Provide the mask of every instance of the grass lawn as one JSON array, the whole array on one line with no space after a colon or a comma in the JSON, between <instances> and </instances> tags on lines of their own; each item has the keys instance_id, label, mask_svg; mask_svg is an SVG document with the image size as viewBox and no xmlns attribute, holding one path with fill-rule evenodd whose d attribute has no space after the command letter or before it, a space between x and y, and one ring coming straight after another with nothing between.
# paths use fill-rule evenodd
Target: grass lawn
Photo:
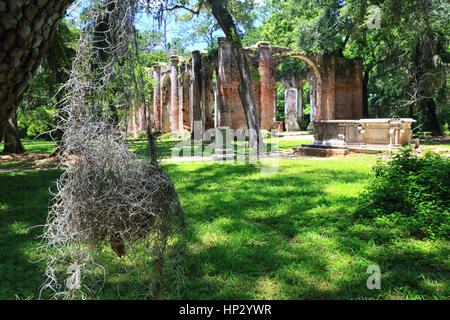
<instances>
[{"instance_id":1,"label":"grass lawn","mask_svg":"<svg viewBox=\"0 0 450 320\"><path fill-rule=\"evenodd\" d=\"M31 153L48 153L48 154L52 152L56 144L52 141L28 139L22 139L21 141L26 150L26 152ZM1 143L0 146L0 150L3 150L3 143Z\"/></svg>"},{"instance_id":2,"label":"grass lawn","mask_svg":"<svg viewBox=\"0 0 450 320\"><path fill-rule=\"evenodd\" d=\"M272 175L261 175L261 167L270 165L275 160L267 159L256 165L229 165L209 163L200 164L167 162L163 164L176 187L186 215L187 230L176 239L176 247L183 253L176 256L183 267L178 273L184 281L182 285L173 276L173 259L169 260L166 298L171 299L431 299L449 299L449 242L442 240L420 240L401 236L395 226L382 223L359 221L353 216L357 197L368 177L375 156L362 156L357 158L327 159L279 159L279 171ZM0 273L2 281L0 288L0 299L35 299L43 280L44 264L29 262L37 259L40 253L31 249L37 245L36 236L42 232L42 228L27 228L45 223L50 196L49 192L60 172L55 170L0 172ZM102 292L89 298L98 299L139 299L145 296L145 288L126 260L112 257L109 276ZM381 290L369 290L366 286L368 265L378 264L381 269ZM172 141L163 147L170 155ZM146 149L139 143L138 148Z\"/></svg>"},{"instance_id":3,"label":"grass lawn","mask_svg":"<svg viewBox=\"0 0 450 320\"><path fill-rule=\"evenodd\" d=\"M158 149L160 158L166 159L171 157L172 151L176 151L181 152L182 147L179 146L183 141L179 139L164 139L162 140L158 140ZM278 139L278 148L279 152L293 152L293 147L297 147L303 144L307 144L312 142L312 139L288 140L282 139ZM148 144L146 139L128 139L130 145L130 149L138 155L146 157L148 154L147 148ZM200 150L199 146L192 145L187 147L192 156L193 155ZM269 152L271 149L271 139L266 139L265 142L267 144ZM200 148L202 152L207 152L207 143ZM238 142L236 142L234 147L236 152ZM215 146L214 141L211 145ZM245 153L248 154L248 148ZM177 153L177 156L181 154L182 153Z\"/></svg>"}]
</instances>

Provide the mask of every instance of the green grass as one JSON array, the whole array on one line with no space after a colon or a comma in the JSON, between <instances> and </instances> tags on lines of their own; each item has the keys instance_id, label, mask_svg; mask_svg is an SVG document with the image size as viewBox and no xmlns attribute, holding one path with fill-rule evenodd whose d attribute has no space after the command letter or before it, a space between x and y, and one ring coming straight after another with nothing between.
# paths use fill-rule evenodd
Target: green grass
<instances>
[{"instance_id":1,"label":"green grass","mask_svg":"<svg viewBox=\"0 0 450 320\"><path fill-rule=\"evenodd\" d=\"M447 290L448 262L448 243L421 241L410 239L397 240L395 229L383 228L355 221L352 214L357 193L361 190L374 159L368 157L360 159L328 160L319 161L309 160L280 161L281 165L279 173L271 176L261 176L257 166L194 165L187 167L170 165L169 173L174 180L186 211L191 229L187 239L188 253L186 259L188 274L184 298L259 299L347 298L420 298L443 297ZM367 277L366 268L377 263L382 269L382 290L369 291L365 285Z\"/></svg>"},{"instance_id":2,"label":"green grass","mask_svg":"<svg viewBox=\"0 0 450 320\"><path fill-rule=\"evenodd\" d=\"M177 139L159 139L157 142L158 153L160 158L169 158L173 149L183 140ZM130 145L130 150L137 154L139 156L144 157L148 157L148 143L146 139L128 139L129 147Z\"/></svg>"},{"instance_id":3,"label":"green grass","mask_svg":"<svg viewBox=\"0 0 450 320\"><path fill-rule=\"evenodd\" d=\"M373 155L359 158L315 160L306 159L286 160L280 159L278 173L271 175L261 175L261 167L269 165L274 160L266 160L255 165L193 164L164 163L164 167L175 184L186 216L187 230L177 238L177 248L182 248L183 285L174 279L172 268L168 269L167 291L164 298L175 299L417 299L448 299L449 261L449 242L441 240L419 240L400 236L395 226L370 223L356 220L353 214L357 197L367 179L374 160ZM28 262L39 258L39 253L31 249L37 245L36 237L43 228L26 229L45 222L50 195L47 188L52 187L60 172L50 171L0 172L0 272L1 278L0 299L36 298L43 279L44 264ZM142 298L146 292L140 275L132 272L125 259L111 258L108 280L102 293L89 298L97 299ZM366 288L367 267L377 263L382 271L381 290L370 290Z\"/></svg>"},{"instance_id":4,"label":"green grass","mask_svg":"<svg viewBox=\"0 0 450 320\"><path fill-rule=\"evenodd\" d=\"M23 139L22 142L27 152L32 153L51 153L55 147L55 143L52 141L38 140ZM170 158L173 149L181 149L175 147L183 140L177 139L160 139L158 142L158 150L161 158ZM279 152L292 152L292 148L305 144L311 143L312 139L299 139L295 140L285 139L279 139ZM138 155L146 157L148 153L147 148L147 139L127 139L130 145L130 149ZM420 144L430 149L441 148L450 149L450 143L428 140ZM199 147L191 146L190 149L191 154L194 155L195 151L199 149ZM268 139L264 142L268 143L269 151L270 149L270 139ZM206 144L202 146L203 153L206 149ZM3 150L3 142L0 145L0 150ZM300 132L306 134L307 132ZM247 149L246 153L248 153Z\"/></svg>"},{"instance_id":5,"label":"green grass","mask_svg":"<svg viewBox=\"0 0 450 320\"><path fill-rule=\"evenodd\" d=\"M27 153L46 153L50 154L53 150L55 146L55 142L51 141L42 140L26 139L21 139L21 141ZM0 144L0 150L3 150L3 146L4 146L3 142L1 143Z\"/></svg>"},{"instance_id":6,"label":"green grass","mask_svg":"<svg viewBox=\"0 0 450 320\"><path fill-rule=\"evenodd\" d=\"M35 298L38 293L38 289L42 282L42 266L29 261L39 258L33 248L37 246L36 236L42 232L42 228L34 228L27 232L28 228L45 223L48 202L50 197L48 188L53 185L61 172L50 170L52 171L23 171L7 173L0 173L0 277L1 281L0 290L0 299Z\"/></svg>"},{"instance_id":7,"label":"green grass","mask_svg":"<svg viewBox=\"0 0 450 320\"><path fill-rule=\"evenodd\" d=\"M280 139L278 142L279 144L279 148L280 152L289 152L293 151L292 148L301 146L303 144L308 144L312 143L312 139L292 140L284 140Z\"/></svg>"},{"instance_id":8,"label":"green grass","mask_svg":"<svg viewBox=\"0 0 450 320\"><path fill-rule=\"evenodd\" d=\"M446 143L444 143L437 141L428 140L424 142L421 142L421 145L426 147L427 148L431 149L440 148L450 149L450 144Z\"/></svg>"},{"instance_id":9,"label":"green grass","mask_svg":"<svg viewBox=\"0 0 450 320\"><path fill-rule=\"evenodd\" d=\"M27 152L32 153L51 153L55 147L55 143L52 141L26 139L22 139L22 142ZM158 148L161 158L170 158L172 150L183 140L177 139L160 139L158 142ZM288 152L292 151L292 148L304 144L312 143L311 139L299 139L297 140L279 139L279 152ZM130 150L141 156L147 156L147 139L128 139L130 146ZM420 144L426 147L433 148L436 148L434 147L450 149L450 143L428 140ZM193 155L196 148L192 146L191 151ZM0 143L0 150L3 150L3 143ZM270 138L265 143L269 142L269 151L270 149ZM311 132L296 132L306 134ZM203 146L203 151L205 150L205 146Z\"/></svg>"},{"instance_id":10,"label":"green grass","mask_svg":"<svg viewBox=\"0 0 450 320\"><path fill-rule=\"evenodd\" d=\"M184 141L177 139L162 139L157 142L158 151L160 158L166 159L171 157L173 150L178 151L177 156L181 155L181 147L177 146ZM293 152L292 148L305 144L312 143L311 139L292 140L282 139L277 139L279 152ZM147 142L145 139L128 139L130 145L130 149L138 155L145 157L148 155ZM206 156L213 154L208 152L208 143L204 143L201 147L193 144L185 146L187 154L194 156L196 153L201 151ZM267 139L265 142L267 145L269 152L271 151L271 139ZM242 145L244 142L235 142L234 145L235 153L238 148L238 144ZM250 150L246 149L244 153L248 154ZM212 147L216 144L212 143Z\"/></svg>"}]
</instances>

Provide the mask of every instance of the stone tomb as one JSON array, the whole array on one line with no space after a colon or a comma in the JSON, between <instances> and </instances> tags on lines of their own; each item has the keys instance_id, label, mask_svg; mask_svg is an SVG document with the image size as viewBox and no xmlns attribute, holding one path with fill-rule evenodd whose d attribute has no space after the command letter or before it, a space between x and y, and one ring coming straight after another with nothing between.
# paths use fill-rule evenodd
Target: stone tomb
<instances>
[{"instance_id":1,"label":"stone tomb","mask_svg":"<svg viewBox=\"0 0 450 320\"><path fill-rule=\"evenodd\" d=\"M338 120L317 120L313 121L314 133L314 140L312 144L304 144L300 147L294 148L295 152L303 155L314 156L321 156L344 155L350 152L375 153L386 151L395 150L410 143L412 134L411 127L415 120L408 118L387 118L383 119Z\"/></svg>"}]
</instances>

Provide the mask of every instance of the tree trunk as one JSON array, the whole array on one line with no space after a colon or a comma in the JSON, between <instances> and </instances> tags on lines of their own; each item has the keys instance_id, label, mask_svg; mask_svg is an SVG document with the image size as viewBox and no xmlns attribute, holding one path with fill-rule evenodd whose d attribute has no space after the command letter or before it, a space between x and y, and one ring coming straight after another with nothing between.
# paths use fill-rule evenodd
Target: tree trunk
<instances>
[{"instance_id":1,"label":"tree trunk","mask_svg":"<svg viewBox=\"0 0 450 320\"><path fill-rule=\"evenodd\" d=\"M12 111L16 109L25 91L29 87L29 82L40 64L59 22L64 15L67 8L74 0L33 0L25 1L21 0L9 1L0 1L0 113L0 128L5 125Z\"/></svg>"},{"instance_id":2,"label":"tree trunk","mask_svg":"<svg viewBox=\"0 0 450 320\"><path fill-rule=\"evenodd\" d=\"M426 118L425 125L425 130L430 130L434 136L442 136L443 134L437 115L436 111L436 107L434 99L431 97L423 97L420 102L419 105Z\"/></svg>"},{"instance_id":3,"label":"tree trunk","mask_svg":"<svg viewBox=\"0 0 450 320\"><path fill-rule=\"evenodd\" d=\"M363 77L363 118L369 118L368 97L368 88L369 72L367 71L365 71Z\"/></svg>"},{"instance_id":4,"label":"tree trunk","mask_svg":"<svg viewBox=\"0 0 450 320\"><path fill-rule=\"evenodd\" d=\"M20 154L25 153L25 149L21 143L19 135L16 114L15 110L11 113L10 117L3 128L2 132L2 136L4 140L4 146L3 153L11 153Z\"/></svg>"},{"instance_id":5,"label":"tree trunk","mask_svg":"<svg viewBox=\"0 0 450 320\"><path fill-rule=\"evenodd\" d=\"M246 55L239 37L232 17L227 9L225 0L208 0L212 10L212 13L229 41L231 42L234 55L236 59L239 71L241 81L238 88L240 97L244 110L249 131L249 147L258 150L264 146L260 130L260 125L258 117L252 83L250 71Z\"/></svg>"},{"instance_id":6,"label":"tree trunk","mask_svg":"<svg viewBox=\"0 0 450 320\"><path fill-rule=\"evenodd\" d=\"M419 90L418 107L421 112L424 116L424 129L431 131L433 135L441 136L442 132L436 111L436 105L433 96L434 89L436 84L436 78L434 75L435 70L433 64L433 55L432 50L428 44L430 43L430 36L424 33L423 39L416 44L414 61L416 69L416 79L418 79Z\"/></svg>"}]
</instances>

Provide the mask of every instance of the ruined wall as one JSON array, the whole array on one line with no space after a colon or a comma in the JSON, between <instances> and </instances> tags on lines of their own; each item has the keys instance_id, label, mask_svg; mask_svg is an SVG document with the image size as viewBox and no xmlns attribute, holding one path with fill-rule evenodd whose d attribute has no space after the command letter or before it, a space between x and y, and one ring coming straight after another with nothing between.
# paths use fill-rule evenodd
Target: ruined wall
<instances>
[{"instance_id":1,"label":"ruined wall","mask_svg":"<svg viewBox=\"0 0 450 320\"><path fill-rule=\"evenodd\" d=\"M320 72L322 80L321 89L320 106L320 110L317 115L317 120L354 119L360 119L362 116L362 105L363 101L362 90L362 61L358 59L354 59L350 60L339 57L331 56L322 56Z\"/></svg>"},{"instance_id":2,"label":"ruined wall","mask_svg":"<svg viewBox=\"0 0 450 320\"><path fill-rule=\"evenodd\" d=\"M217 79L217 86L218 102L217 109L218 115L216 124L218 127L223 126L228 126L234 129L238 129L242 127L246 127L246 123L245 116L240 99L238 89L240 79L236 61L233 55L230 43L224 38L220 38L219 41Z\"/></svg>"},{"instance_id":3,"label":"ruined wall","mask_svg":"<svg viewBox=\"0 0 450 320\"><path fill-rule=\"evenodd\" d=\"M220 105L220 116L218 120L217 126L229 126L234 129L247 128L247 124L238 89L240 78L237 63L232 53L231 44L224 38L219 38L219 45L218 68L218 90ZM265 42L261 42L254 46L246 49L249 59L248 59L250 70L252 74L252 81L257 112L260 120L261 129L269 130L273 128L274 114L274 100L276 60L272 56L269 44Z\"/></svg>"},{"instance_id":4,"label":"ruined wall","mask_svg":"<svg viewBox=\"0 0 450 320\"><path fill-rule=\"evenodd\" d=\"M186 69L183 75L182 86L182 107L181 111L182 115L182 121L181 121L183 129L186 130L190 131L191 127L190 119L191 117L191 78L190 73Z\"/></svg>"},{"instance_id":5,"label":"ruined wall","mask_svg":"<svg viewBox=\"0 0 450 320\"><path fill-rule=\"evenodd\" d=\"M127 134L136 137L140 132L144 132L146 131L145 122L144 107L138 108L131 106L131 108L129 111Z\"/></svg>"},{"instance_id":6,"label":"ruined wall","mask_svg":"<svg viewBox=\"0 0 450 320\"><path fill-rule=\"evenodd\" d=\"M171 128L170 119L171 121L171 84L170 75L166 75L162 77L161 94L160 93L161 100L160 104L161 108L161 131L164 133L170 132Z\"/></svg>"},{"instance_id":7,"label":"ruined wall","mask_svg":"<svg viewBox=\"0 0 450 320\"><path fill-rule=\"evenodd\" d=\"M225 38L220 38L218 51L208 53L193 51L191 59L186 60L173 56L170 64L158 64L154 66L153 77L157 83L154 88L154 109L155 129L180 135L185 130L192 131L194 122L201 123L201 132L216 126L228 126L233 129L248 128L238 89L240 81L239 71L229 43ZM348 119L360 119L362 115L362 60L349 60L333 56L326 56L319 54L310 54L281 47L271 46L266 42L260 42L253 46L245 48L251 72L257 113L260 120L261 129L270 130L279 124L275 122L275 109L276 97L275 74L278 66L286 59L292 57L304 60L310 69L309 75L303 77L301 81L308 81L311 86L312 119L317 120ZM298 130L301 118L299 98L300 87L294 86L295 90L286 91L288 101L287 112L292 113L291 118L296 120L288 127Z\"/></svg>"},{"instance_id":8,"label":"ruined wall","mask_svg":"<svg viewBox=\"0 0 450 320\"><path fill-rule=\"evenodd\" d=\"M214 82L214 74L216 71L216 60L214 55L205 55L202 60L202 72L203 76L202 78L203 82L202 89L202 114L203 126L205 130L214 128L214 116L213 112L214 100L213 92Z\"/></svg>"},{"instance_id":9,"label":"ruined wall","mask_svg":"<svg viewBox=\"0 0 450 320\"><path fill-rule=\"evenodd\" d=\"M275 81L276 61L273 57L268 43L264 42L258 43L259 53L260 92L258 102L259 100L261 113L260 115L261 129L270 130L273 128L275 117L273 106L274 103Z\"/></svg>"},{"instance_id":10,"label":"ruined wall","mask_svg":"<svg viewBox=\"0 0 450 320\"><path fill-rule=\"evenodd\" d=\"M153 70L152 74L155 84L154 82L153 101L153 106L154 126L155 130L160 131L161 131L162 126L161 125L161 89L160 70L160 66L157 62L153 66Z\"/></svg>"},{"instance_id":11,"label":"ruined wall","mask_svg":"<svg viewBox=\"0 0 450 320\"><path fill-rule=\"evenodd\" d=\"M356 60L348 60L341 58L336 58L335 75L336 86L335 95L335 108L334 119L338 120L347 119L359 119L363 117L362 111L363 97L362 65L362 60L358 59Z\"/></svg>"}]
</instances>

